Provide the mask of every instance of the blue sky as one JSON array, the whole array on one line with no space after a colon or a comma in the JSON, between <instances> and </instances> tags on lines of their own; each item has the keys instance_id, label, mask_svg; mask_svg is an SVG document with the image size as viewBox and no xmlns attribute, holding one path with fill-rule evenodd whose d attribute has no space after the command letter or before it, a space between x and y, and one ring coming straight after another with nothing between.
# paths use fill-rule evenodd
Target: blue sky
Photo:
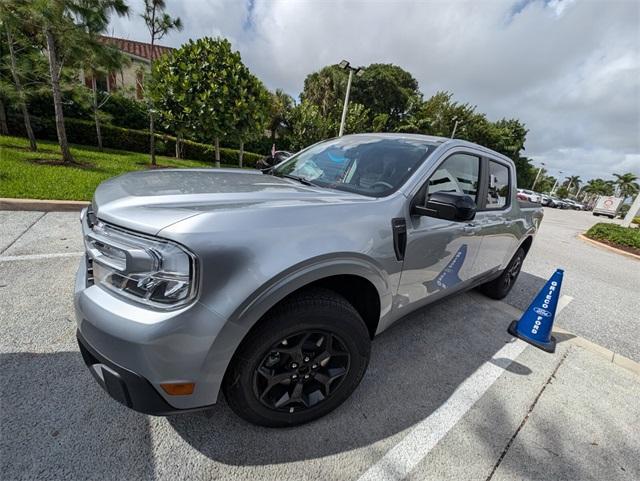
<instances>
[{"instance_id":1,"label":"blue sky","mask_svg":"<svg viewBox=\"0 0 640 481\"><path fill-rule=\"evenodd\" d=\"M438 90L451 90L457 100L475 105L492 119L514 116L524 121L529 129L525 153L537 162L545 162L552 175L560 170L586 179L596 177L610 178L612 172L632 171L640 174L640 1L549 0L423 1L399 0L377 1L299 0L167 0L168 12L181 17L185 30L168 35L160 43L176 47L188 39L206 36L226 36L241 53L246 64L272 89L281 88L297 97L307 74L344 58L359 66L377 62L392 62L410 71L417 78L426 97ZM112 21L110 34L143 41L149 36L139 16L142 0L130 0L131 17Z\"/></svg>"}]
</instances>

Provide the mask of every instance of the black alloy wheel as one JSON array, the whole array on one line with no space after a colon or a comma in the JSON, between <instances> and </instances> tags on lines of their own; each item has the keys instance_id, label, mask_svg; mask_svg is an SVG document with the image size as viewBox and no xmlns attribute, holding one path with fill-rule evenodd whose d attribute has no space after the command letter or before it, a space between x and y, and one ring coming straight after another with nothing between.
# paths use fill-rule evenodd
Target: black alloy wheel
<instances>
[{"instance_id":1,"label":"black alloy wheel","mask_svg":"<svg viewBox=\"0 0 640 481\"><path fill-rule=\"evenodd\" d=\"M337 334L324 331L307 330L290 335L273 345L254 372L253 381L254 393L263 405L270 409L291 413L313 407L331 397L345 378L350 368L350 355L344 343Z\"/></svg>"},{"instance_id":2,"label":"black alloy wheel","mask_svg":"<svg viewBox=\"0 0 640 481\"><path fill-rule=\"evenodd\" d=\"M358 386L367 368L370 355L371 339L368 328L355 308L342 296L325 288L310 288L286 299L269 311L254 327L235 353L224 379L223 388L228 403L235 413L250 422L264 426L277 427L295 426L311 421L327 414L342 404Z\"/></svg>"}]
</instances>

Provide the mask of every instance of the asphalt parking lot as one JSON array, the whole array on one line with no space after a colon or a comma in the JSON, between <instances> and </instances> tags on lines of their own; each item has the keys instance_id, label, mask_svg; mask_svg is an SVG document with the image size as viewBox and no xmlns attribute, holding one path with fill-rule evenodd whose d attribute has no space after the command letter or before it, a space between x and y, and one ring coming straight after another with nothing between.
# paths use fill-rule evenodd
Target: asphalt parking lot
<instances>
[{"instance_id":1,"label":"asphalt parking lot","mask_svg":"<svg viewBox=\"0 0 640 481\"><path fill-rule=\"evenodd\" d=\"M235 417L223 400L209 412L162 418L147 417L124 408L104 394L83 365L76 344L72 300L73 278L82 249L76 213L0 212L0 378L0 479L87 479L354 480L389 480L640 479L640 378L635 361L640 361L639 315L640 262L586 243L576 236L598 220L585 212L546 210L544 222L513 292L502 302L492 301L474 292L465 293L412 314L374 340L370 369L352 398L329 416L299 428L279 430L254 427ZM559 344L556 354L543 353L506 334L506 328L558 266L565 269L562 309L557 318Z\"/></svg>"}]
</instances>

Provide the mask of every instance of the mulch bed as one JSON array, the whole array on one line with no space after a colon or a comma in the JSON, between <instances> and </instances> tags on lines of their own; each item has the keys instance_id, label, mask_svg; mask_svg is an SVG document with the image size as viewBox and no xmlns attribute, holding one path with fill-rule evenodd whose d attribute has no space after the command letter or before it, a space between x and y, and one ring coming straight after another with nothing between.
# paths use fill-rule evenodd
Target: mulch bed
<instances>
[{"instance_id":1,"label":"mulch bed","mask_svg":"<svg viewBox=\"0 0 640 481\"><path fill-rule=\"evenodd\" d=\"M623 245L617 244L606 240L600 239L596 239L586 236L588 238L593 241L598 242L617 249L622 250L626 252L640 256L640 249L634 247Z\"/></svg>"}]
</instances>

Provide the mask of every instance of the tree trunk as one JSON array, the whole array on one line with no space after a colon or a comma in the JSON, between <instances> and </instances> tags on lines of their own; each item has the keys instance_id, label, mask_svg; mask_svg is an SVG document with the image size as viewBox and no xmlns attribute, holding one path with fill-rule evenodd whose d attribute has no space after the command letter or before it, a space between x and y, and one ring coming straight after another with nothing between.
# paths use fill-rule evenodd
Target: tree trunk
<instances>
[{"instance_id":1,"label":"tree trunk","mask_svg":"<svg viewBox=\"0 0 640 481\"><path fill-rule=\"evenodd\" d=\"M3 135L8 135L9 133L7 120L5 107L4 103L0 97L0 133Z\"/></svg>"},{"instance_id":2,"label":"tree trunk","mask_svg":"<svg viewBox=\"0 0 640 481\"><path fill-rule=\"evenodd\" d=\"M150 149L151 165L156 166L155 142L154 127L153 103L151 98L148 98L149 114L149 122L150 144ZM155 35L153 32L153 28L155 28L155 5L154 5L151 24L152 26L152 30L150 46L150 75L152 75L154 62L154 51Z\"/></svg>"},{"instance_id":3,"label":"tree trunk","mask_svg":"<svg viewBox=\"0 0 640 481\"><path fill-rule=\"evenodd\" d=\"M98 104L97 83L95 75L93 75L91 83L92 83L93 102L92 108L93 106L93 111L96 130L97 141L99 150L102 151L103 149L100 124L98 110Z\"/></svg>"},{"instance_id":4,"label":"tree trunk","mask_svg":"<svg viewBox=\"0 0 640 481\"><path fill-rule=\"evenodd\" d=\"M9 27L6 31L10 56L11 70L21 109L25 126L25 130L30 143L30 151L37 151L37 144L30 120L30 116L26 105L25 96L17 69L14 49L13 48L13 41Z\"/></svg>"},{"instance_id":5,"label":"tree trunk","mask_svg":"<svg viewBox=\"0 0 640 481\"><path fill-rule=\"evenodd\" d=\"M243 168L243 163L244 145L244 141L242 140L240 140L239 157L239 167L242 168Z\"/></svg>"},{"instance_id":6,"label":"tree trunk","mask_svg":"<svg viewBox=\"0 0 640 481\"><path fill-rule=\"evenodd\" d=\"M67 139L64 121L64 117L62 105L62 99L60 87L60 68L56 53L55 40L51 31L48 27L45 27L45 32L49 61L49 67L51 78L51 83L54 106L56 127L58 139L64 163L73 163L74 159L70 151Z\"/></svg>"},{"instance_id":7,"label":"tree trunk","mask_svg":"<svg viewBox=\"0 0 640 481\"><path fill-rule=\"evenodd\" d=\"M217 135L214 140L215 152L215 167L219 168L221 167L220 160L220 153L219 138Z\"/></svg>"},{"instance_id":8,"label":"tree trunk","mask_svg":"<svg viewBox=\"0 0 640 481\"><path fill-rule=\"evenodd\" d=\"M178 159L182 159L183 149L183 135L180 131L176 134L175 153L175 158Z\"/></svg>"}]
</instances>

